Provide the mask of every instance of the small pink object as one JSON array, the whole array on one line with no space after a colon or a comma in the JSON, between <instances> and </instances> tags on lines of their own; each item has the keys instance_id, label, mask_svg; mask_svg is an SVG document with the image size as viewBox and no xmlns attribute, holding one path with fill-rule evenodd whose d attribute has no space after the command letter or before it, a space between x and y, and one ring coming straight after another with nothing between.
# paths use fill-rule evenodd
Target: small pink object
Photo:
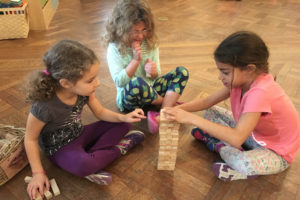
<instances>
[{"instance_id":1,"label":"small pink object","mask_svg":"<svg viewBox=\"0 0 300 200\"><path fill-rule=\"evenodd\" d=\"M176 102L177 105L181 105L185 103L183 102Z\"/></svg>"},{"instance_id":2,"label":"small pink object","mask_svg":"<svg viewBox=\"0 0 300 200\"><path fill-rule=\"evenodd\" d=\"M44 69L43 71L45 75L46 74L48 76L51 74L46 70L48 69Z\"/></svg>"},{"instance_id":3,"label":"small pink object","mask_svg":"<svg viewBox=\"0 0 300 200\"><path fill-rule=\"evenodd\" d=\"M147 119L149 132L152 134L154 134L158 133L159 128L159 124L156 119L156 117L160 115L160 113L158 112L153 111L149 111L147 114Z\"/></svg>"}]
</instances>

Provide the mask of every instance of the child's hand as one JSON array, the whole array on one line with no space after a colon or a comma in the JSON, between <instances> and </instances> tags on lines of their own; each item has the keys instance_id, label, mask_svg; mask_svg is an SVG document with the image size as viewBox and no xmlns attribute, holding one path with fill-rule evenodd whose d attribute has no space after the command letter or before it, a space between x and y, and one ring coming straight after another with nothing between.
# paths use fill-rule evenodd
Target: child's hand
<instances>
[{"instance_id":1,"label":"child's hand","mask_svg":"<svg viewBox=\"0 0 300 200\"><path fill-rule=\"evenodd\" d=\"M195 115L191 113L175 107L165 107L162 111L166 114L166 118L172 120L174 120L180 123L184 123L189 124L192 122Z\"/></svg>"},{"instance_id":2,"label":"child's hand","mask_svg":"<svg viewBox=\"0 0 300 200\"><path fill-rule=\"evenodd\" d=\"M124 122L132 123L133 122L138 122L142 120L140 119L144 119L147 117L144 114L143 110L141 109L135 109L135 110L125 115L124 116Z\"/></svg>"},{"instance_id":3,"label":"child's hand","mask_svg":"<svg viewBox=\"0 0 300 200\"><path fill-rule=\"evenodd\" d=\"M132 43L133 55L133 59L135 59L137 61L141 61L142 57L140 43L138 42L134 42Z\"/></svg>"},{"instance_id":4,"label":"child's hand","mask_svg":"<svg viewBox=\"0 0 300 200\"><path fill-rule=\"evenodd\" d=\"M147 57L145 66L144 68L146 72L147 77L153 77L157 76L157 67L155 62L153 62L148 58Z\"/></svg>"},{"instance_id":5,"label":"child's hand","mask_svg":"<svg viewBox=\"0 0 300 200\"><path fill-rule=\"evenodd\" d=\"M43 196L45 191L50 189L49 181L47 176L45 174L39 173L34 175L33 175L32 179L28 185L27 190L28 194L30 198L31 199L35 199L36 197L38 190L42 197Z\"/></svg>"}]
</instances>

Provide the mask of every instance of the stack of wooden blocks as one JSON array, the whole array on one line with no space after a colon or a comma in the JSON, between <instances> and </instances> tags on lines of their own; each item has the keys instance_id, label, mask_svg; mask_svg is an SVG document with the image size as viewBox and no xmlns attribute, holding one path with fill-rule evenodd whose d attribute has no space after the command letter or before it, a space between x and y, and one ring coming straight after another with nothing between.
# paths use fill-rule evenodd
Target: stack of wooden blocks
<instances>
[{"instance_id":1,"label":"stack of wooden blocks","mask_svg":"<svg viewBox=\"0 0 300 200\"><path fill-rule=\"evenodd\" d=\"M159 147L158 164L157 169L160 170L174 170L175 168L177 153L179 134L179 130L180 124L174 121L172 121L168 120L163 112L163 110L161 110L160 115L159 138L160 136Z\"/></svg>"}]
</instances>

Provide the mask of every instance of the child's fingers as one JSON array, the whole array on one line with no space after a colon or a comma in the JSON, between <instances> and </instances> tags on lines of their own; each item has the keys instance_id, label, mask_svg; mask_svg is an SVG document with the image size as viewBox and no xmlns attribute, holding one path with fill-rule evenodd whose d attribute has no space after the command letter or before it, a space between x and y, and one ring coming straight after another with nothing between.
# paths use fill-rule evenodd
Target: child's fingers
<instances>
[{"instance_id":1,"label":"child's fingers","mask_svg":"<svg viewBox=\"0 0 300 200\"><path fill-rule=\"evenodd\" d=\"M170 107L166 107L162 109L162 112L166 114L170 114L172 112L172 108Z\"/></svg>"},{"instance_id":2,"label":"child's fingers","mask_svg":"<svg viewBox=\"0 0 300 200\"><path fill-rule=\"evenodd\" d=\"M50 184L48 178L45 183L46 187L46 191L47 189L49 192L50 188Z\"/></svg>"},{"instance_id":3,"label":"child's fingers","mask_svg":"<svg viewBox=\"0 0 300 200\"><path fill-rule=\"evenodd\" d=\"M143 115L138 113L136 113L133 115L136 119L137 118L142 119L140 118L145 118L147 117Z\"/></svg>"},{"instance_id":4,"label":"child's fingers","mask_svg":"<svg viewBox=\"0 0 300 200\"><path fill-rule=\"evenodd\" d=\"M33 188L32 187L31 194L31 199L36 199L36 197L37 189Z\"/></svg>"},{"instance_id":5,"label":"child's fingers","mask_svg":"<svg viewBox=\"0 0 300 200\"><path fill-rule=\"evenodd\" d=\"M142 120L139 118L132 118L130 122L140 122Z\"/></svg>"},{"instance_id":6,"label":"child's fingers","mask_svg":"<svg viewBox=\"0 0 300 200\"><path fill-rule=\"evenodd\" d=\"M144 111L142 109L138 108L134 110L139 114L144 115Z\"/></svg>"},{"instance_id":7,"label":"child's fingers","mask_svg":"<svg viewBox=\"0 0 300 200\"><path fill-rule=\"evenodd\" d=\"M136 50L141 48L140 47L140 46L138 42L133 42L131 47L133 47L131 48Z\"/></svg>"},{"instance_id":8,"label":"child's fingers","mask_svg":"<svg viewBox=\"0 0 300 200\"><path fill-rule=\"evenodd\" d=\"M132 42L131 46L132 48L136 48L140 46L138 42Z\"/></svg>"},{"instance_id":9,"label":"child's fingers","mask_svg":"<svg viewBox=\"0 0 300 200\"><path fill-rule=\"evenodd\" d=\"M144 113L141 111L142 112L138 112L137 114L142 117L145 117Z\"/></svg>"},{"instance_id":10,"label":"child's fingers","mask_svg":"<svg viewBox=\"0 0 300 200\"><path fill-rule=\"evenodd\" d=\"M152 68L156 68L156 63L155 62L151 62L151 64Z\"/></svg>"},{"instance_id":11,"label":"child's fingers","mask_svg":"<svg viewBox=\"0 0 300 200\"><path fill-rule=\"evenodd\" d=\"M35 199L36 195L36 193L37 187L33 186L29 184L27 190L28 193L31 199Z\"/></svg>"},{"instance_id":12,"label":"child's fingers","mask_svg":"<svg viewBox=\"0 0 300 200\"><path fill-rule=\"evenodd\" d=\"M43 196L44 192L44 186L42 185L41 184L38 188L39 193L40 191L41 196Z\"/></svg>"},{"instance_id":13,"label":"child's fingers","mask_svg":"<svg viewBox=\"0 0 300 200\"><path fill-rule=\"evenodd\" d=\"M31 200L32 198L32 189L30 185L30 183L27 188L27 192L30 198Z\"/></svg>"},{"instance_id":14,"label":"child's fingers","mask_svg":"<svg viewBox=\"0 0 300 200\"><path fill-rule=\"evenodd\" d=\"M176 121L176 117L171 115L169 115L168 114L167 119Z\"/></svg>"},{"instance_id":15,"label":"child's fingers","mask_svg":"<svg viewBox=\"0 0 300 200\"><path fill-rule=\"evenodd\" d=\"M147 117L143 115L138 115L138 118L142 119L146 119Z\"/></svg>"}]
</instances>

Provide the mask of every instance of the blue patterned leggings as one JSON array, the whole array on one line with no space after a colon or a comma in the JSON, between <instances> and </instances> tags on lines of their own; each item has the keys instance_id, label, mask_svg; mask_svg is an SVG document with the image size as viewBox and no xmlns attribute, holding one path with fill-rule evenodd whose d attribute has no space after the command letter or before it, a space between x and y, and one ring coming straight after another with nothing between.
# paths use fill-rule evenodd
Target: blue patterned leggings
<instances>
[{"instance_id":1,"label":"blue patterned leggings","mask_svg":"<svg viewBox=\"0 0 300 200\"><path fill-rule=\"evenodd\" d=\"M136 108L142 108L146 105L151 105L153 101L157 100L157 95L164 97L167 91L172 91L177 93L181 95L187 83L189 76L188 70L184 67L181 66L162 76L156 79L153 85L154 86L150 86L144 79L140 77L136 77L130 80L128 84L125 87L123 98L122 102L124 107L128 110L133 110Z\"/></svg>"},{"instance_id":2,"label":"blue patterned leggings","mask_svg":"<svg viewBox=\"0 0 300 200\"><path fill-rule=\"evenodd\" d=\"M249 136L248 138L242 146L246 150L242 151L241 150L226 144L226 146L220 148L219 153L222 159L233 169L242 174L247 175L262 175L275 174L284 171L289 165L287 161L273 151L260 145ZM231 112L223 108L215 106L215 107L209 109L204 112L204 118L219 124L226 126L235 127L235 122L232 116Z\"/></svg>"}]
</instances>

